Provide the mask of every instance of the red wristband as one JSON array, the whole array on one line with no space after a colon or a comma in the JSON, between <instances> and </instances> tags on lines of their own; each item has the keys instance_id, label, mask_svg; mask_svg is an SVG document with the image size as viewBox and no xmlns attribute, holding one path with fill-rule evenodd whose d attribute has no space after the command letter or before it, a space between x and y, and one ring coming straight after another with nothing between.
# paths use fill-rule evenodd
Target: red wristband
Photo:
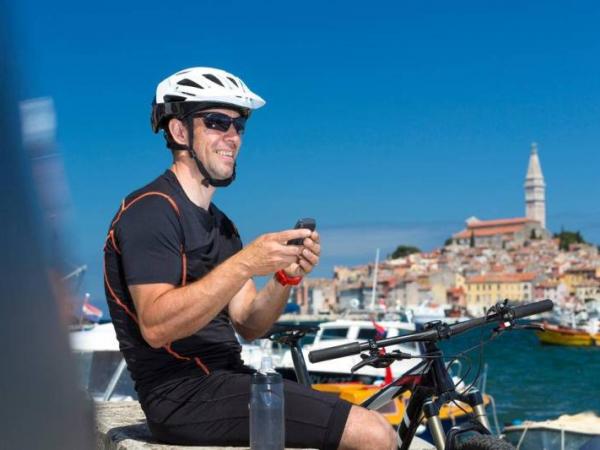
<instances>
[{"instance_id":1,"label":"red wristband","mask_svg":"<svg viewBox=\"0 0 600 450\"><path fill-rule=\"evenodd\" d=\"M301 276L291 277L287 275L284 271L285 270L280 270L275 273L274 277L282 286L293 285L297 285L301 282L303 277Z\"/></svg>"}]
</instances>

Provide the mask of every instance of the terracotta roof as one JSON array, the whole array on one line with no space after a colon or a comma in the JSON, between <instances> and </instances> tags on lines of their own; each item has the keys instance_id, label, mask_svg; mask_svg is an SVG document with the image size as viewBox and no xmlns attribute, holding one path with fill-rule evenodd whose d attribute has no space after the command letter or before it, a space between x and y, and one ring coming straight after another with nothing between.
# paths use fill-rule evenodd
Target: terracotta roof
<instances>
[{"instance_id":1,"label":"terracotta roof","mask_svg":"<svg viewBox=\"0 0 600 450\"><path fill-rule=\"evenodd\" d=\"M461 295L465 293L463 288L462 286L460 287L452 287L447 290L447 292L453 295Z\"/></svg>"},{"instance_id":2,"label":"terracotta roof","mask_svg":"<svg viewBox=\"0 0 600 450\"><path fill-rule=\"evenodd\" d=\"M512 225L523 225L530 222L535 222L534 220L524 217L518 217L520 218L501 219L485 221L475 221L468 224L468 228L473 229L479 228Z\"/></svg>"},{"instance_id":3,"label":"terracotta roof","mask_svg":"<svg viewBox=\"0 0 600 450\"><path fill-rule=\"evenodd\" d=\"M519 231L528 223L536 222L535 220L524 218L514 218L510 219L502 219L486 221L476 221L467 224L467 228L452 236L455 238L469 238L472 234L476 237L515 233Z\"/></svg>"},{"instance_id":4,"label":"terracotta roof","mask_svg":"<svg viewBox=\"0 0 600 450\"><path fill-rule=\"evenodd\" d=\"M478 229L469 229L463 230L452 237L457 238L469 238L472 234L476 237L489 236L501 234L509 234L514 233L519 231L523 228L524 224L517 224L519 225L505 226L500 226L488 228Z\"/></svg>"},{"instance_id":5,"label":"terracotta roof","mask_svg":"<svg viewBox=\"0 0 600 450\"><path fill-rule=\"evenodd\" d=\"M478 283L505 283L526 282L530 282L536 277L536 273L489 273L482 275L474 276L467 278L466 282L471 284Z\"/></svg>"}]
</instances>

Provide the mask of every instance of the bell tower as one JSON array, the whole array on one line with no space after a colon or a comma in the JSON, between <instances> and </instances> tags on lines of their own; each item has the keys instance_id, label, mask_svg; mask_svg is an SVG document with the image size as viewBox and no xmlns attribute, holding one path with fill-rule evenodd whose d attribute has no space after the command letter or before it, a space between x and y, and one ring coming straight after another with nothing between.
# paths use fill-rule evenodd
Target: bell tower
<instances>
[{"instance_id":1,"label":"bell tower","mask_svg":"<svg viewBox=\"0 0 600 450\"><path fill-rule=\"evenodd\" d=\"M531 150L525 184L526 217L538 221L545 230L546 227L545 192L545 184L538 155L537 143L533 142L531 145Z\"/></svg>"}]
</instances>

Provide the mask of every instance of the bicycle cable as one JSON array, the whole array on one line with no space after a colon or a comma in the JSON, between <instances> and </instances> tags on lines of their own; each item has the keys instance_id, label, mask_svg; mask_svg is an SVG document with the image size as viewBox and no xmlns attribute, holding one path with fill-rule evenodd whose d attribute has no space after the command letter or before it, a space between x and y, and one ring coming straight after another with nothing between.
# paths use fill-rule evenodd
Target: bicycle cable
<instances>
[{"instance_id":1,"label":"bicycle cable","mask_svg":"<svg viewBox=\"0 0 600 450\"><path fill-rule=\"evenodd\" d=\"M481 371L483 364L484 346L492 339L484 340L483 337L483 328L480 335L479 356L479 360L478 362L477 371L473 380L465 389L467 393L477 382L481 374Z\"/></svg>"}]
</instances>

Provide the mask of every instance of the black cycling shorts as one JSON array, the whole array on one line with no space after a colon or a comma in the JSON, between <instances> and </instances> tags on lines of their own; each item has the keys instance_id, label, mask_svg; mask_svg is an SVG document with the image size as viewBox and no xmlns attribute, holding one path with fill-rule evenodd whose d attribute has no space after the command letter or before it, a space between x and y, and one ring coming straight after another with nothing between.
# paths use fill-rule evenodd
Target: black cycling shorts
<instances>
[{"instance_id":1,"label":"black cycling shorts","mask_svg":"<svg viewBox=\"0 0 600 450\"><path fill-rule=\"evenodd\" d=\"M154 437L161 442L172 444L217 446L249 446L249 416L250 374L219 370L202 377L188 377L169 382L140 397L140 401L146 415L149 427ZM329 450L337 450L352 405L333 394L319 392L289 380L284 380L285 426L286 447L315 448Z\"/></svg>"}]
</instances>

